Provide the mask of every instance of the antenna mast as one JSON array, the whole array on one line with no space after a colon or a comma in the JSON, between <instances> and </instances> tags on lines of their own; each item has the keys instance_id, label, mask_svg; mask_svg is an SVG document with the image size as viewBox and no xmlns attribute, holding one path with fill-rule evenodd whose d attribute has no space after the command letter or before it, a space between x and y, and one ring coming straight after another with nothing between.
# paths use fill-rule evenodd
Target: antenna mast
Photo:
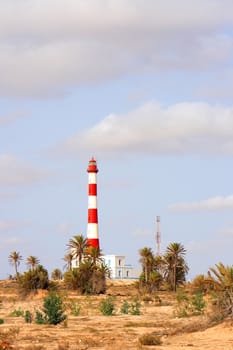
<instances>
[{"instance_id":1,"label":"antenna mast","mask_svg":"<svg viewBox=\"0 0 233 350\"><path fill-rule=\"evenodd\" d=\"M160 254L160 248L161 240L160 225L160 216L157 216L156 219L156 229L157 227L156 236L156 255L159 256Z\"/></svg>"}]
</instances>

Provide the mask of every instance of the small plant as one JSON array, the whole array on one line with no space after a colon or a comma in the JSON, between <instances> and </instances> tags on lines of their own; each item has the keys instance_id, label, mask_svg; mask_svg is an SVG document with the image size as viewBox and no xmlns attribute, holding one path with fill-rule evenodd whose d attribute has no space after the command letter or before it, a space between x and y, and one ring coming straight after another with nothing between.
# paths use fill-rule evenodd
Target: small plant
<instances>
[{"instance_id":1,"label":"small plant","mask_svg":"<svg viewBox=\"0 0 233 350\"><path fill-rule=\"evenodd\" d=\"M203 298L203 293L199 292L198 292L191 298L190 298L183 292L178 292L176 297L177 301L177 305L176 309L175 314L178 317L187 317L195 315L199 315L203 313L206 305L206 303Z\"/></svg>"},{"instance_id":2,"label":"small plant","mask_svg":"<svg viewBox=\"0 0 233 350\"><path fill-rule=\"evenodd\" d=\"M32 315L30 311L28 310L26 310L24 315L24 319L26 323L31 323L32 321Z\"/></svg>"},{"instance_id":3,"label":"small plant","mask_svg":"<svg viewBox=\"0 0 233 350\"><path fill-rule=\"evenodd\" d=\"M121 309L121 313L124 314L128 314L130 309L130 304L125 300L122 305Z\"/></svg>"},{"instance_id":4,"label":"small plant","mask_svg":"<svg viewBox=\"0 0 233 350\"><path fill-rule=\"evenodd\" d=\"M12 317L23 317L24 315L24 311L19 308L20 309L16 309L9 315Z\"/></svg>"},{"instance_id":5,"label":"small plant","mask_svg":"<svg viewBox=\"0 0 233 350\"><path fill-rule=\"evenodd\" d=\"M0 324L4 324L4 321L1 317L0 320Z\"/></svg>"},{"instance_id":6,"label":"small plant","mask_svg":"<svg viewBox=\"0 0 233 350\"><path fill-rule=\"evenodd\" d=\"M108 297L108 298L104 300L100 303L100 307L99 308L102 314L106 316L112 316L114 311L115 306L114 301L115 300L111 297Z\"/></svg>"},{"instance_id":7,"label":"small plant","mask_svg":"<svg viewBox=\"0 0 233 350\"><path fill-rule=\"evenodd\" d=\"M138 299L135 299L134 302L130 303L128 301L124 301L121 308L121 313L123 314L140 315L140 311L141 305Z\"/></svg>"},{"instance_id":8,"label":"small plant","mask_svg":"<svg viewBox=\"0 0 233 350\"><path fill-rule=\"evenodd\" d=\"M80 305L74 302L72 302L70 306L71 312L72 315L75 316L79 316L80 314L81 309Z\"/></svg>"},{"instance_id":9,"label":"small plant","mask_svg":"<svg viewBox=\"0 0 233 350\"><path fill-rule=\"evenodd\" d=\"M55 294L50 294L49 296L44 299L43 309L43 313L37 310L36 313L36 323L39 324L51 324L56 325L60 323L66 319L66 315L64 313L64 307L63 302L60 296Z\"/></svg>"},{"instance_id":10,"label":"small plant","mask_svg":"<svg viewBox=\"0 0 233 350\"><path fill-rule=\"evenodd\" d=\"M161 340L159 336L153 333L149 333L142 335L139 339L139 344L142 345L160 345L162 344Z\"/></svg>"},{"instance_id":11,"label":"small plant","mask_svg":"<svg viewBox=\"0 0 233 350\"><path fill-rule=\"evenodd\" d=\"M38 324L44 324L46 323L43 315L40 311L36 310L35 323Z\"/></svg>"},{"instance_id":12,"label":"small plant","mask_svg":"<svg viewBox=\"0 0 233 350\"><path fill-rule=\"evenodd\" d=\"M206 305L206 303L203 298L203 294L201 292L197 292L193 297L191 301L191 306L193 310L193 314L198 315L202 313L203 313L204 309Z\"/></svg>"},{"instance_id":13,"label":"small plant","mask_svg":"<svg viewBox=\"0 0 233 350\"><path fill-rule=\"evenodd\" d=\"M135 299L133 303L130 306L130 314L133 315L140 315L141 312L140 311L141 305L139 300L137 299Z\"/></svg>"}]
</instances>

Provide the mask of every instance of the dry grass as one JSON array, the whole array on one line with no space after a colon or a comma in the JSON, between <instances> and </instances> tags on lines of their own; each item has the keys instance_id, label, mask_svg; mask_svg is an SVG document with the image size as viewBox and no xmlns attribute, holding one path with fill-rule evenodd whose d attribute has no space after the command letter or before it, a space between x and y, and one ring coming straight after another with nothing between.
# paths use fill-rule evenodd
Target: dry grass
<instances>
[{"instance_id":1,"label":"dry grass","mask_svg":"<svg viewBox=\"0 0 233 350\"><path fill-rule=\"evenodd\" d=\"M150 337L161 341L163 350L173 350L184 349L184 344L197 344L198 340L189 337L196 332L203 331L210 326L208 318L203 316L199 316L183 319L174 318L175 295L172 293L162 292L155 296L139 296L133 282L127 281L111 281L107 290L107 295L114 296L116 304L116 315L111 317L100 315L99 304L108 296L104 295L89 297L78 295L74 292L68 292L60 287L64 300L67 305L73 302L77 303L81 307L79 316L73 316L69 307L67 308L68 318L67 322L56 326L36 325L34 321L30 324L26 324L23 317L9 317L10 313L15 310L28 310L34 314L36 309L41 309L45 292L22 299L19 299L14 281L0 281L0 298L1 302L0 317L4 319L4 324L0 325L0 341L8 342L12 349L17 350L112 350L125 349L129 350L142 349L148 349L149 344L144 344ZM142 304L141 315L137 316L131 315L121 315L120 310L123 300L131 302L135 297L139 297ZM218 350L222 349L227 350L229 349L221 338L221 349L216 342L212 348L205 345L197 349ZM229 334L232 334L232 325L229 325ZM154 343L151 347L159 345Z\"/></svg>"}]
</instances>

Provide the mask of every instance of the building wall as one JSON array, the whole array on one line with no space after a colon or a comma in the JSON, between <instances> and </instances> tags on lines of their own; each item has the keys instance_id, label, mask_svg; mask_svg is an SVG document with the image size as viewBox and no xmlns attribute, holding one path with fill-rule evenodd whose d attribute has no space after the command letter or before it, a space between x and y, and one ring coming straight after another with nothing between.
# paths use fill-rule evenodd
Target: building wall
<instances>
[{"instance_id":1,"label":"building wall","mask_svg":"<svg viewBox=\"0 0 233 350\"><path fill-rule=\"evenodd\" d=\"M106 265L110 267L111 273L111 278L118 279L123 279L138 278L140 274L140 271L136 270L131 265L127 265L125 256L117 255L104 255L103 258L105 262Z\"/></svg>"}]
</instances>

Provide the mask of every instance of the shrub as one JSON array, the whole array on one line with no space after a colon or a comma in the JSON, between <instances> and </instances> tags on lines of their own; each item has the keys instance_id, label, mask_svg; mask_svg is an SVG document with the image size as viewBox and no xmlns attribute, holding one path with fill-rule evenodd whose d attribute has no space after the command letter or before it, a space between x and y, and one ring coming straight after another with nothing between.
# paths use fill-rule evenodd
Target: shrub
<instances>
[{"instance_id":1,"label":"shrub","mask_svg":"<svg viewBox=\"0 0 233 350\"><path fill-rule=\"evenodd\" d=\"M102 301L99 308L102 314L106 316L110 316L113 315L114 310L115 306L114 299L111 297L106 298L108 299L102 300Z\"/></svg>"},{"instance_id":2,"label":"shrub","mask_svg":"<svg viewBox=\"0 0 233 350\"><path fill-rule=\"evenodd\" d=\"M0 320L0 324L4 324L4 321L1 317Z\"/></svg>"},{"instance_id":3,"label":"shrub","mask_svg":"<svg viewBox=\"0 0 233 350\"><path fill-rule=\"evenodd\" d=\"M78 316L80 315L80 311L81 309L80 305L74 302L73 301L70 305L71 313L73 316Z\"/></svg>"},{"instance_id":4,"label":"shrub","mask_svg":"<svg viewBox=\"0 0 233 350\"><path fill-rule=\"evenodd\" d=\"M198 314L196 315L203 313L204 309L206 305L206 303L203 298L203 294L201 292L197 292L193 297L191 301L191 306L193 310L193 314Z\"/></svg>"},{"instance_id":5,"label":"shrub","mask_svg":"<svg viewBox=\"0 0 233 350\"><path fill-rule=\"evenodd\" d=\"M11 312L10 316L13 317L23 317L24 315L24 311L19 308L20 309L16 309L12 312Z\"/></svg>"},{"instance_id":6,"label":"shrub","mask_svg":"<svg viewBox=\"0 0 233 350\"><path fill-rule=\"evenodd\" d=\"M141 304L139 300L137 299L135 299L133 303L132 302L130 306L130 310L129 310L131 315L140 315L141 311L140 313Z\"/></svg>"},{"instance_id":7,"label":"shrub","mask_svg":"<svg viewBox=\"0 0 233 350\"><path fill-rule=\"evenodd\" d=\"M44 299L43 309L44 315L44 320L46 324L51 324L56 325L60 323L66 319L66 315L64 313L64 307L63 302L60 296L55 294L50 294L49 296Z\"/></svg>"},{"instance_id":8,"label":"shrub","mask_svg":"<svg viewBox=\"0 0 233 350\"><path fill-rule=\"evenodd\" d=\"M47 323L45 321L45 319L43 315L40 311L36 310L35 323L38 324L43 324Z\"/></svg>"},{"instance_id":9,"label":"shrub","mask_svg":"<svg viewBox=\"0 0 233 350\"><path fill-rule=\"evenodd\" d=\"M124 314L128 314L130 309L130 304L126 301L124 301L121 308L121 313Z\"/></svg>"},{"instance_id":10,"label":"shrub","mask_svg":"<svg viewBox=\"0 0 233 350\"><path fill-rule=\"evenodd\" d=\"M129 301L124 301L121 308L121 313L123 314L140 315L140 312L141 304L138 299L136 299L131 303L127 302Z\"/></svg>"},{"instance_id":11,"label":"shrub","mask_svg":"<svg viewBox=\"0 0 233 350\"><path fill-rule=\"evenodd\" d=\"M87 259L82 262L78 267L72 270L65 272L64 277L64 282L65 286L69 289L78 290L82 294L101 294L105 293L106 289L106 268L104 264L98 265L93 265L92 261Z\"/></svg>"},{"instance_id":12,"label":"shrub","mask_svg":"<svg viewBox=\"0 0 233 350\"><path fill-rule=\"evenodd\" d=\"M26 323L31 323L32 321L32 315L30 311L28 310L26 310L24 315L24 319Z\"/></svg>"},{"instance_id":13,"label":"shrub","mask_svg":"<svg viewBox=\"0 0 233 350\"><path fill-rule=\"evenodd\" d=\"M159 336L153 333L149 333L142 335L139 339L139 344L142 345L160 345L162 344L161 340Z\"/></svg>"},{"instance_id":14,"label":"shrub","mask_svg":"<svg viewBox=\"0 0 233 350\"><path fill-rule=\"evenodd\" d=\"M182 291L178 291L176 296L177 302L176 310L175 311L175 315L178 317L187 317L195 315L198 315L204 312L204 309L206 305L206 303L203 298L203 294L200 292L196 293L192 298L189 298L187 294Z\"/></svg>"},{"instance_id":15,"label":"shrub","mask_svg":"<svg viewBox=\"0 0 233 350\"><path fill-rule=\"evenodd\" d=\"M57 269L54 269L51 275L51 278L55 280L62 280L63 276L62 271L60 269L56 268Z\"/></svg>"},{"instance_id":16,"label":"shrub","mask_svg":"<svg viewBox=\"0 0 233 350\"><path fill-rule=\"evenodd\" d=\"M48 272L42 265L38 265L34 270L30 270L21 275L18 276L17 282L18 282L21 294L26 294L32 291L36 291L39 289L48 289L49 287L49 281Z\"/></svg>"}]
</instances>

